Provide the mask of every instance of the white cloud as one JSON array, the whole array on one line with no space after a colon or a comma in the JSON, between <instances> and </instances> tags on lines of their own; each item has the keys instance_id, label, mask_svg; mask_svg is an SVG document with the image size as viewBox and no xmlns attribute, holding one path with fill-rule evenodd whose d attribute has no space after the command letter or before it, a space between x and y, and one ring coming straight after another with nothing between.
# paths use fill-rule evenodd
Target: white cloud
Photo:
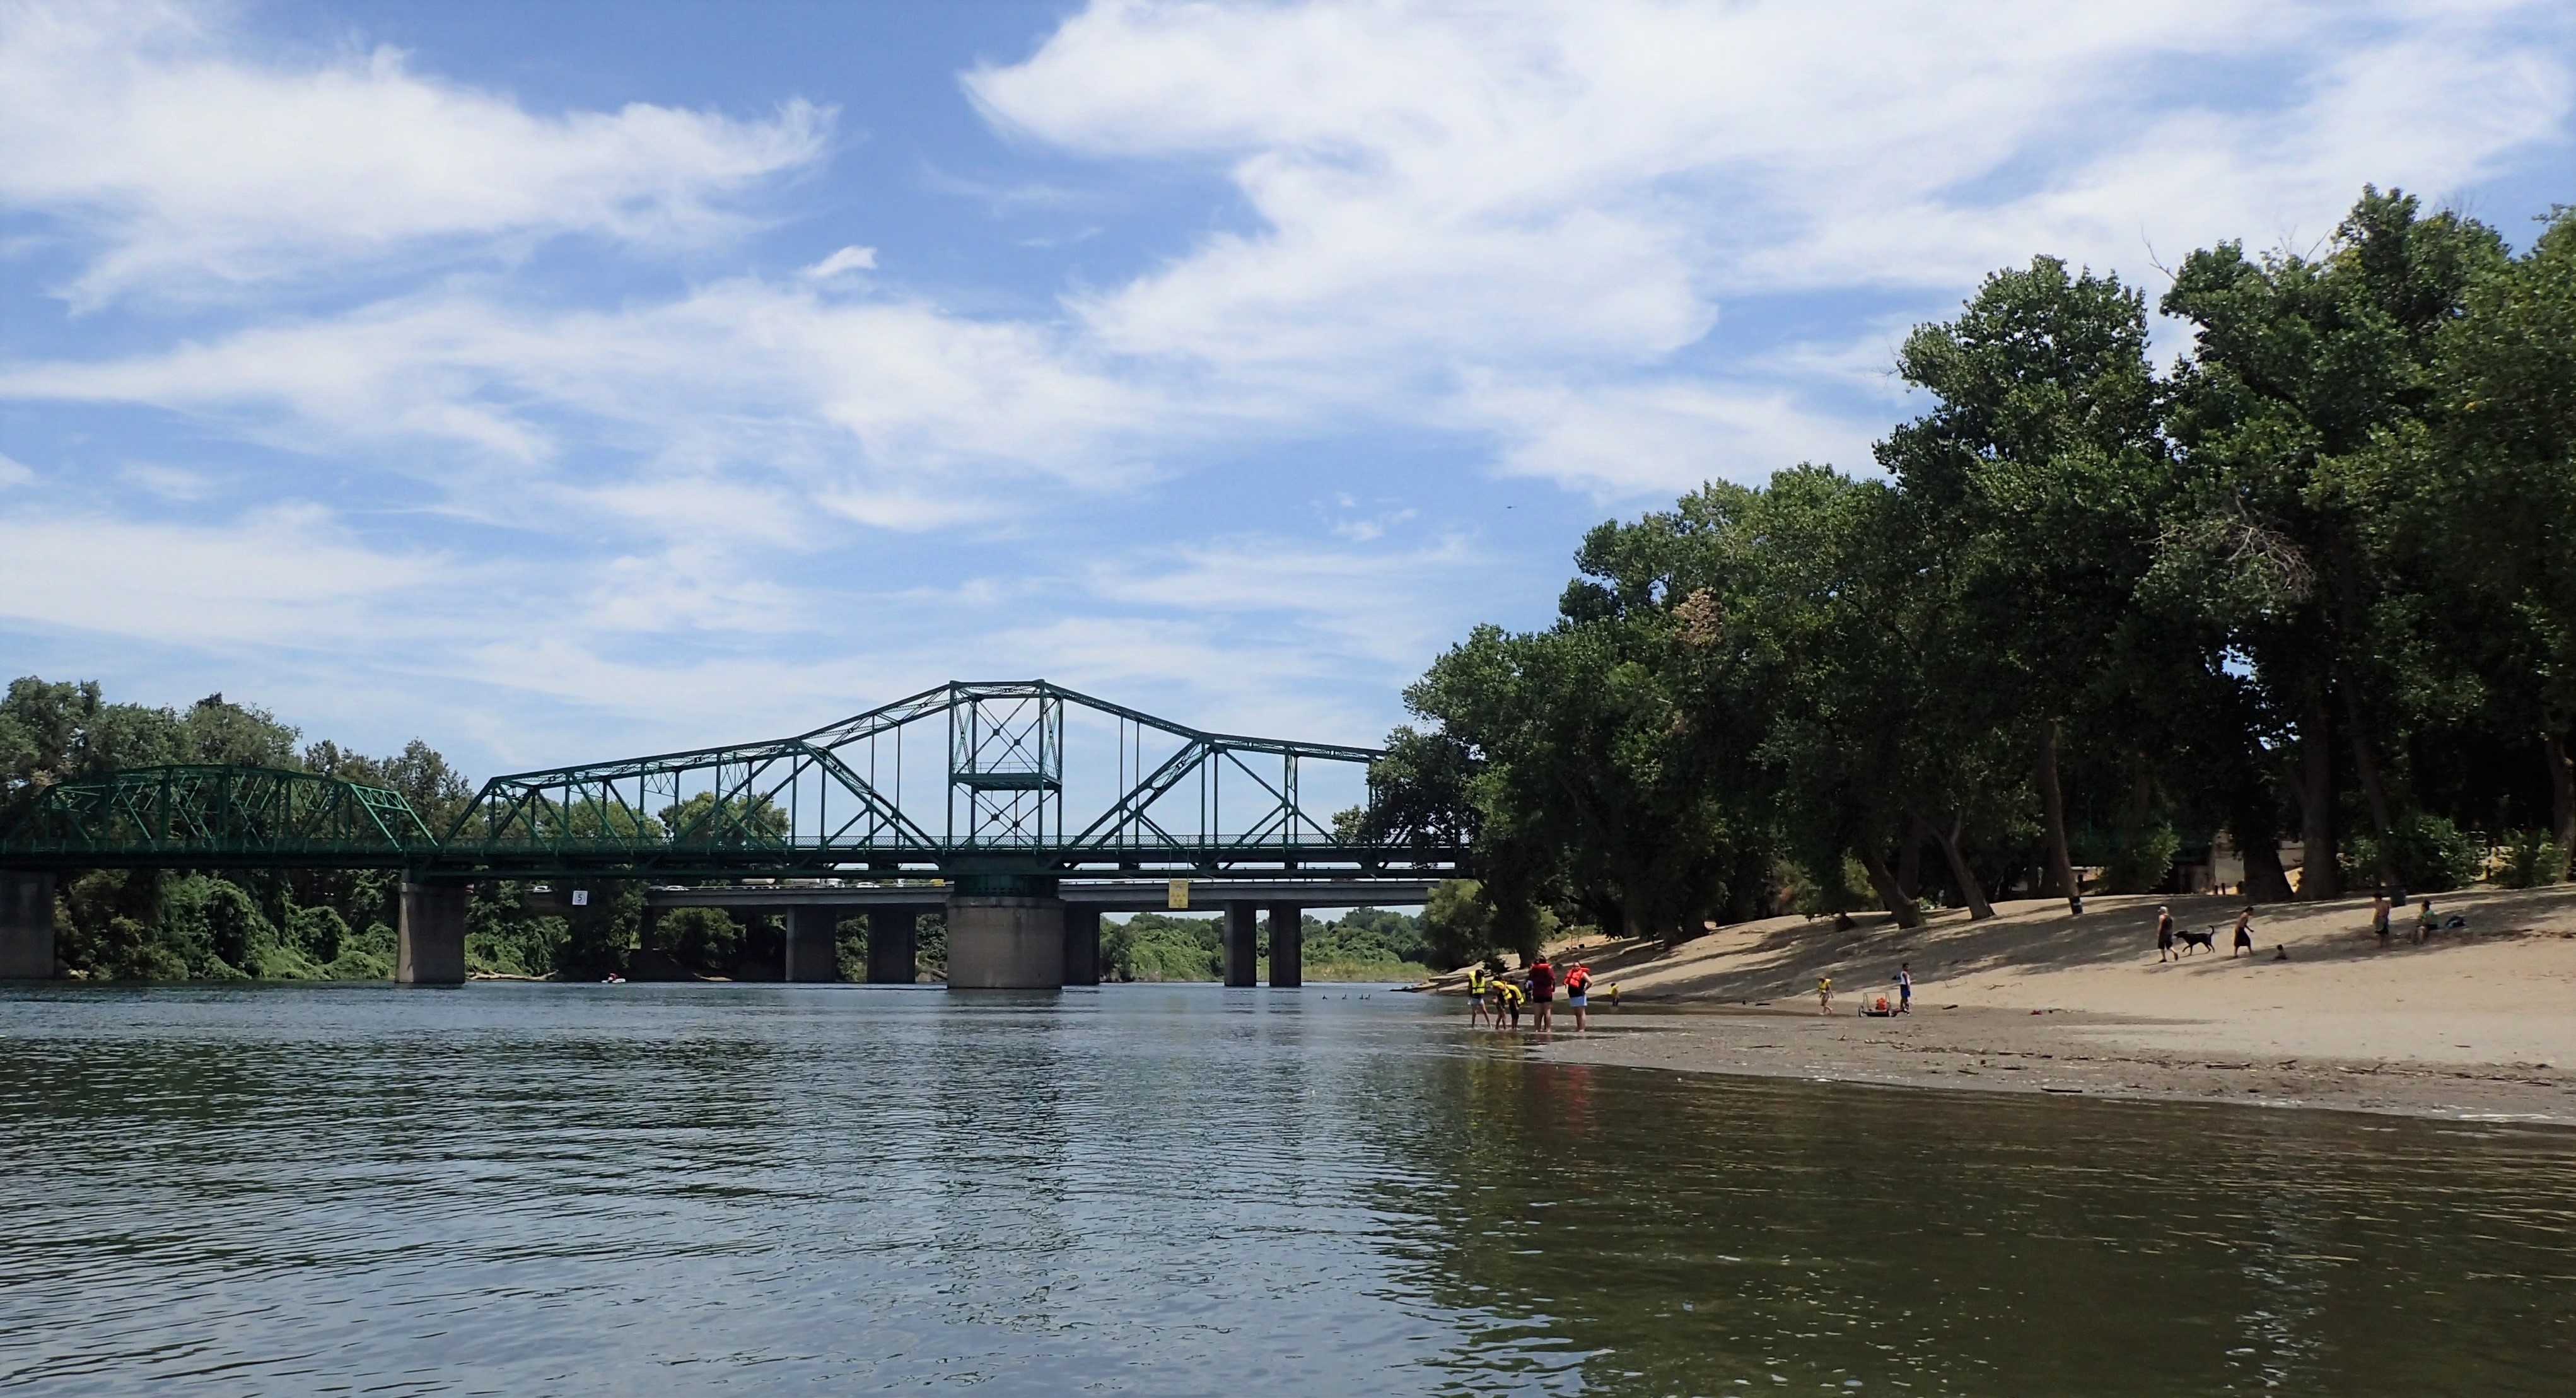
<instances>
[{"instance_id":1,"label":"white cloud","mask_svg":"<svg viewBox=\"0 0 2576 1398\"><path fill-rule=\"evenodd\" d=\"M2199 0L2152 5L1701 4L1600 0L1506 7L1348 0L1245 7L1104 0L1069 21L1026 63L971 72L967 89L993 120L1028 139L1100 159L1221 163L1259 226L1214 234L1151 274L1069 300L1092 333L1120 352L1213 369L1239 391L1412 414L1506 434L1505 464L1591 490L1659 491L1716 470L1738 475L1734 451L1779 452L1767 465L1847 451L1861 425L1826 423L1780 375L1682 382L1668 363L1715 325L1723 298L1750 293L1965 289L1981 272L2046 251L2140 277L2150 244L2175 251L2229 236L2263 240L2284 217L2328 228L2365 181L2450 190L2564 130L2571 103L2570 47L2527 42L2533 29L2568 37L2566 13L2538 3L2459 9Z\"/></svg>"},{"instance_id":2,"label":"white cloud","mask_svg":"<svg viewBox=\"0 0 2576 1398\"><path fill-rule=\"evenodd\" d=\"M746 522L752 537L780 537L786 490L849 520L918 529L1010 507L1001 483L1035 476L1090 489L1135 479L1148 468L1129 444L1153 427L1164 441L1181 420L1161 418L1154 394L1103 372L1046 326L958 318L920 301L822 299L812 288L741 279L710 285L676 301L551 314L512 309L477 291L444 289L333 319L260 325L225 339L117 360L0 365L0 397L143 405L222 417L243 433L306 452L349 453L397 441L437 448L438 473L458 494L492 499L480 486L505 481L509 497L549 509L575 497L545 495L549 486L577 492L626 516L695 530ZM710 497L752 490L710 511Z\"/></svg>"},{"instance_id":3,"label":"white cloud","mask_svg":"<svg viewBox=\"0 0 2576 1398\"><path fill-rule=\"evenodd\" d=\"M37 478L33 470L22 463L0 453L0 488L33 485Z\"/></svg>"},{"instance_id":4,"label":"white cloud","mask_svg":"<svg viewBox=\"0 0 2576 1398\"><path fill-rule=\"evenodd\" d=\"M647 247L702 243L748 226L734 199L817 161L827 152L830 113L791 99L771 119L747 121L644 104L556 117L535 116L507 97L421 76L390 48L319 63L286 64L244 54L201 10L140 0L61 5L20 1L0 11L0 125L11 153L0 165L0 201L58 216L97 248L65 294L84 307L137 291L204 296L282 280L307 280L402 253L447 250L474 257L506 256L535 238L582 233Z\"/></svg>"},{"instance_id":5,"label":"white cloud","mask_svg":"<svg viewBox=\"0 0 2576 1398\"><path fill-rule=\"evenodd\" d=\"M210 524L157 522L90 514L15 513L0 515L0 617L43 628L71 627L132 639L211 648L245 643L305 649L368 646L395 629L415 638L434 625L427 615L410 615L412 602L439 588L477 585L491 571L436 554L372 548L318 506L295 504L268 508L230 522Z\"/></svg>"},{"instance_id":6,"label":"white cloud","mask_svg":"<svg viewBox=\"0 0 2576 1398\"><path fill-rule=\"evenodd\" d=\"M844 247L812 266L805 269L803 275L813 280L825 280L851 271L875 269L876 265L876 250L871 247L853 245Z\"/></svg>"}]
</instances>

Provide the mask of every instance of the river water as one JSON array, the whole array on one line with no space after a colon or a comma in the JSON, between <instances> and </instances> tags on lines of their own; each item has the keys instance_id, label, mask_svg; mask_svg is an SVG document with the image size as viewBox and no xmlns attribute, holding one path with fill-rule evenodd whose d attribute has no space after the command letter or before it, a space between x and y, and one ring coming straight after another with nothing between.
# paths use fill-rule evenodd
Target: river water
<instances>
[{"instance_id":1,"label":"river water","mask_svg":"<svg viewBox=\"0 0 2576 1398\"><path fill-rule=\"evenodd\" d=\"M959 1388L994 1394L2469 1393L2566 1393L2576 1364L2576 1134L2253 1109L1922 1093L1542 1064L1465 1029L1453 1006L1344 986L1284 992L1128 985L1042 997L957 997L933 988L476 985L452 992L356 987L0 991L0 1385L51 1394L130 1393L159 1379L191 1394L821 1392Z\"/></svg>"}]
</instances>

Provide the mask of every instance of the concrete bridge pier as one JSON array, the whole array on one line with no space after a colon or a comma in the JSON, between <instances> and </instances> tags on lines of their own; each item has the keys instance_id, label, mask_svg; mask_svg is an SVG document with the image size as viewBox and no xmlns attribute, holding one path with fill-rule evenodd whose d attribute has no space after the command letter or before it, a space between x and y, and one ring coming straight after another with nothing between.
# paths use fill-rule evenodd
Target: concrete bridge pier
<instances>
[{"instance_id":1,"label":"concrete bridge pier","mask_svg":"<svg viewBox=\"0 0 2576 1398\"><path fill-rule=\"evenodd\" d=\"M54 917L56 875L49 872L0 872L0 980L51 979L56 975L56 929Z\"/></svg>"},{"instance_id":2,"label":"concrete bridge pier","mask_svg":"<svg viewBox=\"0 0 2576 1398\"><path fill-rule=\"evenodd\" d=\"M829 905L794 905L787 910L783 979L790 982L830 982L839 980L837 936L839 910Z\"/></svg>"},{"instance_id":3,"label":"concrete bridge pier","mask_svg":"<svg viewBox=\"0 0 2576 1398\"><path fill-rule=\"evenodd\" d=\"M951 989L1058 989L1065 981L1066 904L1058 897L969 895L958 894L947 904L948 984Z\"/></svg>"},{"instance_id":4,"label":"concrete bridge pier","mask_svg":"<svg viewBox=\"0 0 2576 1398\"><path fill-rule=\"evenodd\" d=\"M1101 981L1101 909L1095 905L1068 905L1064 918L1064 960L1063 981L1064 985L1097 986Z\"/></svg>"},{"instance_id":5,"label":"concrete bridge pier","mask_svg":"<svg viewBox=\"0 0 2576 1398\"><path fill-rule=\"evenodd\" d=\"M466 979L465 934L470 888L462 883L404 882L401 886L395 982L402 984L427 985L461 985Z\"/></svg>"},{"instance_id":6,"label":"concrete bridge pier","mask_svg":"<svg viewBox=\"0 0 2576 1398\"><path fill-rule=\"evenodd\" d=\"M924 908L907 906L873 908L866 913L869 929L866 981L873 984L914 984L917 979L917 920Z\"/></svg>"},{"instance_id":7,"label":"concrete bridge pier","mask_svg":"<svg viewBox=\"0 0 2576 1398\"><path fill-rule=\"evenodd\" d=\"M1302 985L1302 908L1294 905L1273 905L1268 909L1269 937L1270 985L1274 988L1295 988Z\"/></svg>"},{"instance_id":8,"label":"concrete bridge pier","mask_svg":"<svg viewBox=\"0 0 2576 1398\"><path fill-rule=\"evenodd\" d=\"M1229 902L1223 905L1221 944L1223 959L1223 984L1228 987L1251 987L1258 984L1258 905L1251 902Z\"/></svg>"}]
</instances>

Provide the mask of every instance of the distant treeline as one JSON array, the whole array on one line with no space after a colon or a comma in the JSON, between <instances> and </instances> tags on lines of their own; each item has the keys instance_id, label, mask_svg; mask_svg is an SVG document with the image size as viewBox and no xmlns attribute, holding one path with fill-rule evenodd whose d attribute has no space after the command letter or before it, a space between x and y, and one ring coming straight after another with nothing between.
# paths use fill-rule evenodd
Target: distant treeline
<instances>
[{"instance_id":1,"label":"distant treeline","mask_svg":"<svg viewBox=\"0 0 2576 1398\"><path fill-rule=\"evenodd\" d=\"M71 974L88 980L383 979L392 975L400 875L389 870L71 870L57 889L57 953ZM52 683L29 676L14 681L0 704L0 825L14 818L46 786L134 767L186 762L255 765L306 770L400 791L435 829L445 829L472 799L474 786L418 739L393 758L370 758L326 741L310 743L268 711L213 695L183 710L107 702L96 682ZM740 978L775 977L782 963L784 930L775 916L738 916L710 908L677 908L648 920L641 880L588 880L585 907L517 880L477 882L468 910L467 959L472 972L595 980L615 971ZM1305 918L1305 966L1318 980L1419 976L1428 951L1417 918L1361 908L1331 922ZM1115 981L1216 980L1223 971L1213 920L1145 913L1103 924L1103 978ZM930 915L917 928L918 970L934 980L946 970L945 923ZM838 929L842 978L865 979L867 922L852 917Z\"/></svg>"},{"instance_id":2,"label":"distant treeline","mask_svg":"<svg viewBox=\"0 0 2576 1398\"><path fill-rule=\"evenodd\" d=\"M2370 189L2321 250L2252 256L2231 242L2184 257L2157 309L2192 328L2191 348L2162 373L2149 362L2146 297L2118 280L2045 258L1991 275L1957 318L1911 332L1894 367L1931 405L1875 446L1881 480L1800 465L1757 489L1713 483L1660 514L1598 526L1583 540L1554 625L1527 634L1480 626L1406 693L1419 722L1392 734L1373 834L1467 844L1482 890L1431 912L1448 962L1490 945L1529 947L1558 919L1666 939L1791 905L1818 912L1882 905L1910 924L1926 902L1973 910L2010 886L2071 892L2084 865L2115 890L2154 891L2225 831L2242 857L2249 896L2293 896L2277 847L2304 844L2299 897L2375 885L2433 892L2489 872L2514 883L2561 878L2576 824L2576 211L2560 208L2523 256L2479 222Z\"/></svg>"}]
</instances>

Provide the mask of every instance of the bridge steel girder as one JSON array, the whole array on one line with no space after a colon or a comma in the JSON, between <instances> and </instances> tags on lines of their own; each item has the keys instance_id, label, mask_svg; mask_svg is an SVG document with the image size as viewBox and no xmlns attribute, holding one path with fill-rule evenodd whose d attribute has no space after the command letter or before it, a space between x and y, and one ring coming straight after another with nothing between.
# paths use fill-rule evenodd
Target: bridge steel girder
<instances>
[{"instance_id":1,"label":"bridge steel girder","mask_svg":"<svg viewBox=\"0 0 2576 1398\"><path fill-rule=\"evenodd\" d=\"M404 867L437 859L440 843L400 793L303 771L220 764L174 764L137 768L45 788L0 838L0 868L150 867Z\"/></svg>"},{"instance_id":2,"label":"bridge steel girder","mask_svg":"<svg viewBox=\"0 0 2576 1398\"><path fill-rule=\"evenodd\" d=\"M379 867L422 881L512 878L940 877L968 896L1049 897L1066 876L1255 876L1285 880L1443 877L1464 852L1412 843L1370 843L1306 807L1300 778L1317 763L1367 769L1378 750L1205 732L1039 680L944 685L794 737L493 777L445 831L433 832L400 794L311 773L250 767L177 766L142 769L48 788L0 836L0 869L46 870L92 867ZM1117 770L1067 772L1065 718L1077 711L1115 731ZM1076 825L1065 818L1067 781L1077 776L1106 792L1105 806ZM906 731L931 728L910 750L935 758L928 785L907 773Z\"/></svg>"}]
</instances>

